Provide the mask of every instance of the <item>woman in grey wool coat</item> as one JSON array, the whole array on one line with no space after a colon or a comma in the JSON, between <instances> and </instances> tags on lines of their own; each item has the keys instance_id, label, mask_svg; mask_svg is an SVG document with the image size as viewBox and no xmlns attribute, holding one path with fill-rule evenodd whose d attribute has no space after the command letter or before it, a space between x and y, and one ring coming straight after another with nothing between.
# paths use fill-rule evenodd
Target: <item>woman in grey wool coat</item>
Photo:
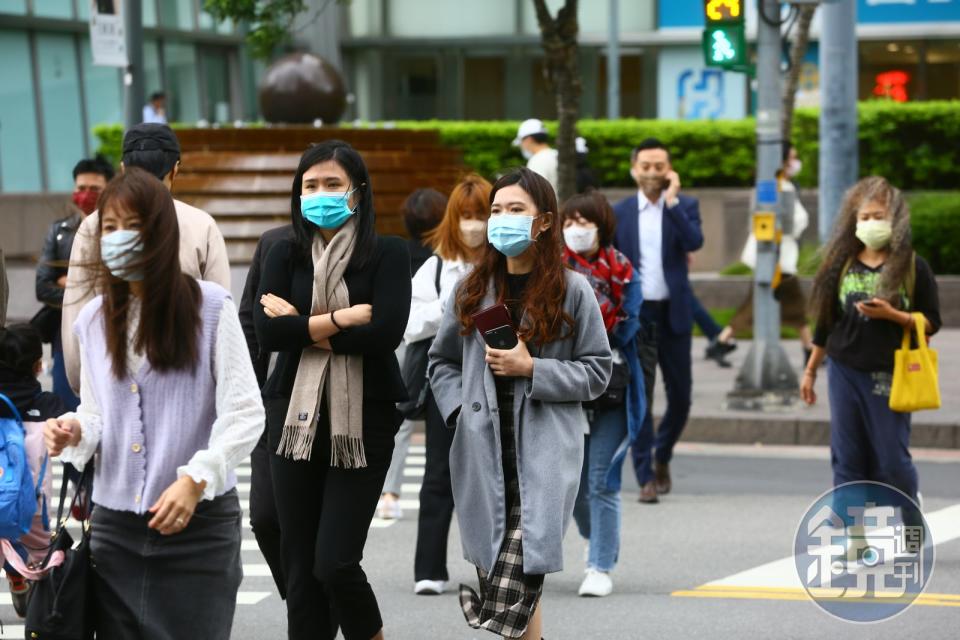
<instances>
[{"instance_id":1,"label":"woman in grey wool coat","mask_svg":"<svg viewBox=\"0 0 960 640\"><path fill-rule=\"evenodd\" d=\"M430 353L430 383L436 402L448 426L456 429L450 455L451 476L465 558L477 567L480 590L460 587L460 603L468 624L508 637L540 638L542 626L539 605L544 575L562 570L562 539L571 516L579 484L587 422L581 403L598 397L606 388L612 367L611 351L595 294L584 277L564 268L555 192L547 180L524 168L502 177L493 187L487 245L473 271L458 286L454 305L449 303ZM498 302L507 305L519 342L512 350L488 348L470 316Z\"/></svg>"}]
</instances>

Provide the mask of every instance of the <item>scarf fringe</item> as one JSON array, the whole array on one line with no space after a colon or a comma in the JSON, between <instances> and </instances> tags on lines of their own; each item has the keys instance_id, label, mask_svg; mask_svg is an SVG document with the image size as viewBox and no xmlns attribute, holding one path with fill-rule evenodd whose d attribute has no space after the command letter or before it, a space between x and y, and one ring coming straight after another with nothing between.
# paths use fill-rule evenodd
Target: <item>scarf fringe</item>
<instances>
[{"instance_id":1,"label":"scarf fringe","mask_svg":"<svg viewBox=\"0 0 960 640\"><path fill-rule=\"evenodd\" d=\"M348 469L363 468L367 466L362 438L352 436L345 434L340 434L332 437L331 448L331 466Z\"/></svg>"},{"instance_id":2,"label":"scarf fringe","mask_svg":"<svg viewBox=\"0 0 960 640\"><path fill-rule=\"evenodd\" d=\"M310 426L291 424L283 427L281 439L277 449L277 455L299 461L301 460L310 461L316 430Z\"/></svg>"}]
</instances>

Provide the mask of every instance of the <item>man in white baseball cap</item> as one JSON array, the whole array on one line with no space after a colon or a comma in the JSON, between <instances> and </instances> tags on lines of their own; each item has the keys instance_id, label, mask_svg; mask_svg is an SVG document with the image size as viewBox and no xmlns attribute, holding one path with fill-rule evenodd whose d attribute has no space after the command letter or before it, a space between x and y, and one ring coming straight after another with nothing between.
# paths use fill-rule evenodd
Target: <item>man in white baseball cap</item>
<instances>
[{"instance_id":1,"label":"man in white baseball cap","mask_svg":"<svg viewBox=\"0 0 960 640\"><path fill-rule=\"evenodd\" d=\"M547 179L556 191L558 187L558 152L548 144L548 133L542 121L533 117L522 122L518 130L516 137L513 141L513 145L520 147L523 155L527 160L527 167Z\"/></svg>"}]
</instances>

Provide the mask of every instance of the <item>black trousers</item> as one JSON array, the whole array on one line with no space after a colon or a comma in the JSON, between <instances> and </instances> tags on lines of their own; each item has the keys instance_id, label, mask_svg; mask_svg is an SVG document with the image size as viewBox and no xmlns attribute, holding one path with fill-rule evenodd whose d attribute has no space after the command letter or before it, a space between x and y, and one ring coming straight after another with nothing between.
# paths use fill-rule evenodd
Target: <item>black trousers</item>
<instances>
[{"instance_id":1,"label":"black trousers","mask_svg":"<svg viewBox=\"0 0 960 640\"><path fill-rule=\"evenodd\" d=\"M420 504L415 561L415 580L448 580L447 561L447 547L448 535L454 508L454 502L451 481L449 455L455 431L447 427L431 394L427 399L426 428L426 460L425 471L419 497Z\"/></svg>"},{"instance_id":2,"label":"black trousers","mask_svg":"<svg viewBox=\"0 0 960 640\"><path fill-rule=\"evenodd\" d=\"M276 503L281 529L283 567L286 578L286 597L289 640L334 639L339 628L346 640L370 640L383 625L375 595L360 564L369 528L391 459L395 435L401 420L393 402L368 402L364 403L364 445L367 467L359 469L331 468L329 422L325 407L321 407L318 426L310 461L295 461L272 453L270 462ZM274 452L281 436L288 400L266 401L269 448Z\"/></svg>"},{"instance_id":3,"label":"black trousers","mask_svg":"<svg viewBox=\"0 0 960 640\"><path fill-rule=\"evenodd\" d=\"M281 529L274 497L270 463L271 454L267 442L267 433L266 428L251 455L251 483L249 499L249 513L251 527L259 548L267 563L281 598L286 598L286 584L281 555Z\"/></svg>"}]
</instances>

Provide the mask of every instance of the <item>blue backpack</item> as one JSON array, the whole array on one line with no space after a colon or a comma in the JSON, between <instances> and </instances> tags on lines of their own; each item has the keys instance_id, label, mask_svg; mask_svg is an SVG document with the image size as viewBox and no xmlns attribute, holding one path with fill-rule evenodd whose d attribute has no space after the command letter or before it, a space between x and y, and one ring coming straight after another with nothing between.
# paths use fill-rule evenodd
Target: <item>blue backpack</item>
<instances>
[{"instance_id":1,"label":"blue backpack","mask_svg":"<svg viewBox=\"0 0 960 640\"><path fill-rule=\"evenodd\" d=\"M13 417L0 416L0 537L15 541L30 530L35 513L46 470L46 455L40 472L38 482L34 485L31 469L25 453L25 431L20 414L14 405L7 396L0 394L0 398L7 406Z\"/></svg>"}]
</instances>

